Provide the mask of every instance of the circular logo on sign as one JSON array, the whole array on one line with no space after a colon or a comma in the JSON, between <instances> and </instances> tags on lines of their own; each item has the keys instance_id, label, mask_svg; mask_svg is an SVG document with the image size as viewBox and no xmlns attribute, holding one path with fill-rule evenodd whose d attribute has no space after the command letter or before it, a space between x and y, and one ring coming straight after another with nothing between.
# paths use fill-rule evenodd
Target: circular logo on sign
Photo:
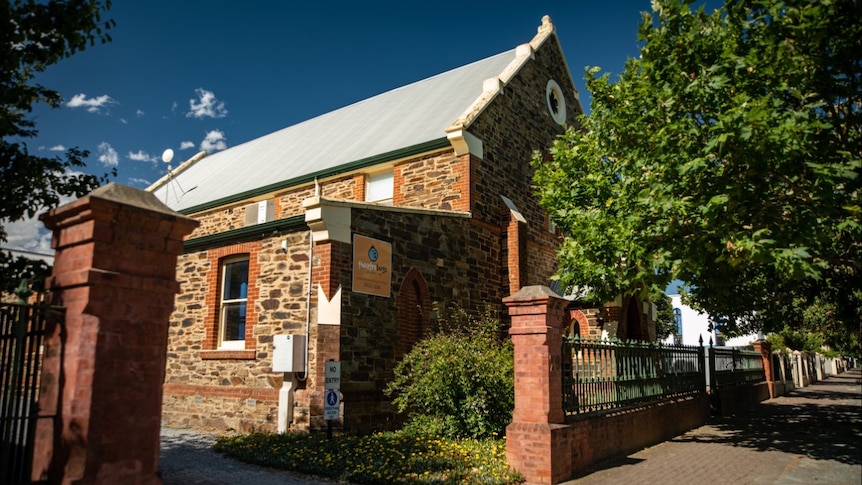
<instances>
[{"instance_id":1,"label":"circular logo on sign","mask_svg":"<svg viewBox=\"0 0 862 485\"><path fill-rule=\"evenodd\" d=\"M368 256L371 261L374 262L378 259L379 255L377 249L373 246L371 246L368 252Z\"/></svg>"}]
</instances>

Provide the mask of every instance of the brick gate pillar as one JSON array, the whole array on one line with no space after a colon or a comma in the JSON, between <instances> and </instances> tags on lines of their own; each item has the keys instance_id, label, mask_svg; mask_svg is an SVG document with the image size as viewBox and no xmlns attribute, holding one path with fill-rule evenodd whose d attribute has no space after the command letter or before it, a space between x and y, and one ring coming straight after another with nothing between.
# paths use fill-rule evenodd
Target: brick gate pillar
<instances>
[{"instance_id":1,"label":"brick gate pillar","mask_svg":"<svg viewBox=\"0 0 862 485\"><path fill-rule=\"evenodd\" d=\"M168 321L177 291L176 261L183 248L183 237L191 232L199 223L175 213L147 192L111 183L78 200L46 213L40 218L53 233L52 246L57 250L52 275L47 282L51 303L66 306L66 321L50 329L46 337L32 477L53 484L161 484L158 468L162 391L165 369Z\"/></svg>"},{"instance_id":2,"label":"brick gate pillar","mask_svg":"<svg viewBox=\"0 0 862 485\"><path fill-rule=\"evenodd\" d=\"M754 342L753 345L754 350L761 353L766 381L768 386L770 400L771 399L775 398L774 381L774 372L772 366L772 357L771 344L767 341L762 339Z\"/></svg>"},{"instance_id":3,"label":"brick gate pillar","mask_svg":"<svg viewBox=\"0 0 862 485\"><path fill-rule=\"evenodd\" d=\"M571 476L574 472L565 430L562 396L562 337L565 320L564 310L567 302L546 286L529 286L504 299L511 319L510 333L514 346L515 403L512 423L506 428L507 442L507 459L510 466L524 475L528 483L555 484Z\"/></svg>"}]
</instances>

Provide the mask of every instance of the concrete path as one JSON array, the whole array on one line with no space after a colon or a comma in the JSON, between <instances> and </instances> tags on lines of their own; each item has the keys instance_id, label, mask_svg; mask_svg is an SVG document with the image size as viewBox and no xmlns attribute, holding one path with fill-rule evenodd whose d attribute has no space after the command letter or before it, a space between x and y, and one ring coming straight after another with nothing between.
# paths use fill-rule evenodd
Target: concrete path
<instances>
[{"instance_id":1,"label":"concrete path","mask_svg":"<svg viewBox=\"0 0 862 485\"><path fill-rule=\"evenodd\" d=\"M862 374L858 368L837 376L832 376L808 387L794 390L789 395L766 401L746 415L712 420L709 424L691 431L672 440L605 464L566 485L620 484L662 484L707 483L711 485L728 484L783 484L862 485Z\"/></svg>"},{"instance_id":2,"label":"concrete path","mask_svg":"<svg viewBox=\"0 0 862 485\"><path fill-rule=\"evenodd\" d=\"M316 477L312 477L250 465L226 457L211 450L216 438L207 434L180 429L162 428L159 468L165 485L332 485L338 482Z\"/></svg>"}]
</instances>

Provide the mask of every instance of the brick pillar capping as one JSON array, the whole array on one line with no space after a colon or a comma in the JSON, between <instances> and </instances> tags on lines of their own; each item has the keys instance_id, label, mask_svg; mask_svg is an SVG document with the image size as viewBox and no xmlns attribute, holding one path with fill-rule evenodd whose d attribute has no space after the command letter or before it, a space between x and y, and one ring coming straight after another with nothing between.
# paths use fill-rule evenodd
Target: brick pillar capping
<instances>
[{"instance_id":1,"label":"brick pillar capping","mask_svg":"<svg viewBox=\"0 0 862 485\"><path fill-rule=\"evenodd\" d=\"M768 387L770 400L771 399L775 398L774 381L774 375L772 365L772 353L771 344L765 340L761 339L754 342L753 345L754 350L761 353L765 376Z\"/></svg>"},{"instance_id":2,"label":"brick pillar capping","mask_svg":"<svg viewBox=\"0 0 862 485\"><path fill-rule=\"evenodd\" d=\"M555 483L573 473L572 457L560 452L561 433L565 417L562 404L562 336L566 320L564 310L568 302L560 297L546 286L528 286L520 289L517 293L503 299L511 318L510 334L514 345L515 403L512 422L507 428L507 458L509 465L523 474L528 483Z\"/></svg>"},{"instance_id":3,"label":"brick pillar capping","mask_svg":"<svg viewBox=\"0 0 862 485\"><path fill-rule=\"evenodd\" d=\"M161 484L158 467L162 391L165 369L168 321L178 287L176 280L177 256L183 252L183 240L199 223L172 211L148 192L111 183L80 199L45 213L40 218L53 233L52 246L57 250L52 275L47 281L52 303L66 306L66 320L50 329L46 336L32 479L50 483L129 484Z\"/></svg>"}]
</instances>

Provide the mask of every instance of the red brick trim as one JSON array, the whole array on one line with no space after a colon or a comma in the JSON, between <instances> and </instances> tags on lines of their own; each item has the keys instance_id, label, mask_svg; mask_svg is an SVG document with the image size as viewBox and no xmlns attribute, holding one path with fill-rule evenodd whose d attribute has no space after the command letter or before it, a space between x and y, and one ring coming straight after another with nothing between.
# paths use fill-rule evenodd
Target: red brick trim
<instances>
[{"instance_id":1,"label":"red brick trim","mask_svg":"<svg viewBox=\"0 0 862 485\"><path fill-rule=\"evenodd\" d=\"M230 386L211 386L184 384L165 383L163 386L163 393L167 395L178 396L196 396L246 399L251 398L263 401L278 401L278 389L240 387Z\"/></svg>"},{"instance_id":2,"label":"red brick trim","mask_svg":"<svg viewBox=\"0 0 862 485\"><path fill-rule=\"evenodd\" d=\"M353 176L353 194L354 200L359 201L365 201L366 193L366 174L362 173L358 173Z\"/></svg>"},{"instance_id":3,"label":"red brick trim","mask_svg":"<svg viewBox=\"0 0 862 485\"><path fill-rule=\"evenodd\" d=\"M202 350L199 355L201 360L256 360L256 350Z\"/></svg>"},{"instance_id":4,"label":"red brick trim","mask_svg":"<svg viewBox=\"0 0 862 485\"><path fill-rule=\"evenodd\" d=\"M218 345L219 295L221 288L221 260L226 257L248 254L249 258L249 266L245 342L246 350L254 352L255 342L253 335L253 330L258 318L255 304L259 295L259 288L257 284L257 279L260 273L260 267L259 254L261 250L261 241L250 241L208 250L207 255L211 269L207 275L209 289L205 298L205 304L209 310L205 317L204 324L206 335L202 344L205 350L216 350Z\"/></svg>"},{"instance_id":5,"label":"red brick trim","mask_svg":"<svg viewBox=\"0 0 862 485\"><path fill-rule=\"evenodd\" d=\"M508 276L508 293L513 294L517 293L527 278L527 260L526 241L528 237L526 233L526 224L518 221L512 213L506 228L506 269Z\"/></svg>"},{"instance_id":6,"label":"red brick trim","mask_svg":"<svg viewBox=\"0 0 862 485\"><path fill-rule=\"evenodd\" d=\"M589 321L586 315L579 309L570 309L568 312L568 317L569 325L567 325L569 335L579 335L585 337L590 337Z\"/></svg>"}]
</instances>

